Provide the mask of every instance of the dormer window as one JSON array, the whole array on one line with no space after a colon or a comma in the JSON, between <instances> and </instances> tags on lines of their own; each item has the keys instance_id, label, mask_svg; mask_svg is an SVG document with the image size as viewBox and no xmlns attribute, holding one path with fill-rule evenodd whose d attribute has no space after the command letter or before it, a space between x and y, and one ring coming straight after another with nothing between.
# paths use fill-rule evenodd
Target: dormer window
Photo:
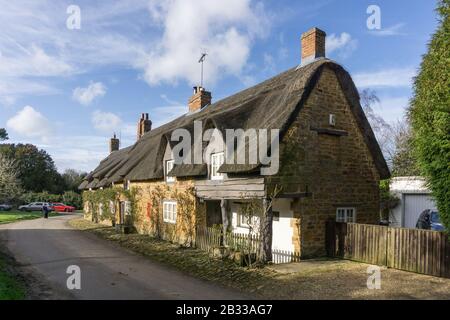
<instances>
[{"instance_id":1,"label":"dormer window","mask_svg":"<svg viewBox=\"0 0 450 320\"><path fill-rule=\"evenodd\" d=\"M170 183L175 182L175 177L169 176L168 175L169 172L173 169L174 165L174 160L168 160L166 161L165 170L166 182Z\"/></svg>"},{"instance_id":2,"label":"dormer window","mask_svg":"<svg viewBox=\"0 0 450 320\"><path fill-rule=\"evenodd\" d=\"M220 167L224 162L224 153L222 152L218 153L211 154L211 163L210 161L211 169L211 180L223 180L223 174L218 172L218 171Z\"/></svg>"}]
</instances>

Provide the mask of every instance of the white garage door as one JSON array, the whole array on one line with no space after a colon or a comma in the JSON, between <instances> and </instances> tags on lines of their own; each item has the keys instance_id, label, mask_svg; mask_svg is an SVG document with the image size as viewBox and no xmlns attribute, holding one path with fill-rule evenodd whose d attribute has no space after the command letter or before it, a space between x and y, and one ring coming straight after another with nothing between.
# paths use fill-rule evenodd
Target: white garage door
<instances>
[{"instance_id":1,"label":"white garage door","mask_svg":"<svg viewBox=\"0 0 450 320\"><path fill-rule=\"evenodd\" d=\"M435 203L431 196L426 194L406 194L405 197L405 214L404 227L409 228L415 228L420 213L427 209L436 209Z\"/></svg>"}]
</instances>

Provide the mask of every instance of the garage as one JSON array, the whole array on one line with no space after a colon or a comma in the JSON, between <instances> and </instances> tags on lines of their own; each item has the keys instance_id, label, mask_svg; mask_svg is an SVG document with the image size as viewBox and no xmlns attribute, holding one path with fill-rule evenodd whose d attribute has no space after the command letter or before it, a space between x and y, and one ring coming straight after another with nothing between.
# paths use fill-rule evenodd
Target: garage
<instances>
[{"instance_id":1,"label":"garage","mask_svg":"<svg viewBox=\"0 0 450 320\"><path fill-rule=\"evenodd\" d=\"M427 209L436 209L436 205L432 197L428 194L404 194L404 223L403 227L410 228L415 228L420 213Z\"/></svg>"},{"instance_id":2,"label":"garage","mask_svg":"<svg viewBox=\"0 0 450 320\"><path fill-rule=\"evenodd\" d=\"M390 226L396 227L415 228L420 213L427 209L436 209L436 204L433 198L432 198L430 190L426 187L426 181L421 177L396 177L391 179L390 187L390 191L398 197L400 201L397 207L392 210L390 214Z\"/></svg>"}]
</instances>

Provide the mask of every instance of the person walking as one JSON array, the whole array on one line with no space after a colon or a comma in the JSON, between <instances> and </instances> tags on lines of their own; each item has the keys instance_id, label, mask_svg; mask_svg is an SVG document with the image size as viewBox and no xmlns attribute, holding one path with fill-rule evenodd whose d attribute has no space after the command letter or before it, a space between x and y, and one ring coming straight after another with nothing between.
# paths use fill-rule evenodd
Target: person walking
<instances>
[{"instance_id":1,"label":"person walking","mask_svg":"<svg viewBox=\"0 0 450 320\"><path fill-rule=\"evenodd\" d=\"M48 219L48 214L49 210L48 205L47 203L44 203L42 209L44 216L45 219Z\"/></svg>"}]
</instances>

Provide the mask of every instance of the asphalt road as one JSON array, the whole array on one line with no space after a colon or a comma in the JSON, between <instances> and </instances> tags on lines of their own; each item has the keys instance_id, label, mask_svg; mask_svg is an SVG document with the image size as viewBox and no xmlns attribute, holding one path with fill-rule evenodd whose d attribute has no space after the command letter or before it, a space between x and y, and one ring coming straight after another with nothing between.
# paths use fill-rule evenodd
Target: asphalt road
<instances>
[{"instance_id":1,"label":"asphalt road","mask_svg":"<svg viewBox=\"0 0 450 320\"><path fill-rule=\"evenodd\" d=\"M105 240L99 239L94 235L72 229L66 222L75 216L69 214L45 219L29 220L0 226L0 239L2 243L23 269L42 281L50 288L51 293L47 298L66 299L238 299L245 298L240 293L188 276L168 267L131 252ZM73 265L78 266L81 272L81 289L67 289L67 279L72 275L67 273L68 267Z\"/></svg>"}]
</instances>

